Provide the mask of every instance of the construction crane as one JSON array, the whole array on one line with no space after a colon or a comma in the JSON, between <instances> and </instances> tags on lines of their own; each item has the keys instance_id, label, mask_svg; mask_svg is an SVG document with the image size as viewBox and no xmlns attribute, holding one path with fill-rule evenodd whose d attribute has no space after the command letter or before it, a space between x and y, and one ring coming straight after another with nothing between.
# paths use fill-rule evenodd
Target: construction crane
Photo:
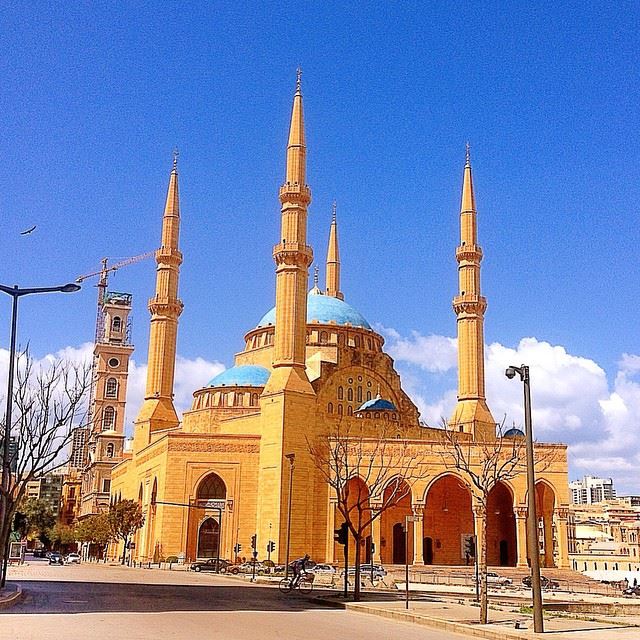
<instances>
[{"instance_id":1,"label":"construction crane","mask_svg":"<svg viewBox=\"0 0 640 640\"><path fill-rule=\"evenodd\" d=\"M115 272L119 269L152 257L156 254L153 250L136 256L125 259L109 266L108 263L109 258L103 258L101 261L101 269L96 271L82 275L76 278L76 282L80 283L92 277L99 276L98 282L96 286L98 290L97 308L95 334L95 341L98 342L102 336L102 326L103 314L102 310L105 299L108 283L108 276L110 272Z\"/></svg>"}]
</instances>

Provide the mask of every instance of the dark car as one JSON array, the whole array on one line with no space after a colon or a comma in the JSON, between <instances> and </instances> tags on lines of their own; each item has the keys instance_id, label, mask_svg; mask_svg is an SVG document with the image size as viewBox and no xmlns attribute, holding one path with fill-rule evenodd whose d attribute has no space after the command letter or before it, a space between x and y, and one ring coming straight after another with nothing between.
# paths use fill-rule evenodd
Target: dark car
<instances>
[{"instance_id":1,"label":"dark car","mask_svg":"<svg viewBox=\"0 0 640 640\"><path fill-rule=\"evenodd\" d=\"M229 570L229 567L233 566L229 561L215 558L210 559L202 562L198 562L191 564L190 569L195 572L206 571L223 573Z\"/></svg>"},{"instance_id":2,"label":"dark car","mask_svg":"<svg viewBox=\"0 0 640 640\"><path fill-rule=\"evenodd\" d=\"M542 589L558 589L560 585L559 586L559 582L550 579L542 575L540 576L541 584ZM531 576L525 576L522 580L522 584L526 587L531 589Z\"/></svg>"},{"instance_id":3,"label":"dark car","mask_svg":"<svg viewBox=\"0 0 640 640\"><path fill-rule=\"evenodd\" d=\"M635 585L637 586L630 586L622 591L623 595L626 596L640 596L640 585Z\"/></svg>"},{"instance_id":4,"label":"dark car","mask_svg":"<svg viewBox=\"0 0 640 640\"><path fill-rule=\"evenodd\" d=\"M55 564L63 565L64 563L63 557L62 557L60 553L56 552L51 552L49 556L49 563L50 565Z\"/></svg>"}]
</instances>

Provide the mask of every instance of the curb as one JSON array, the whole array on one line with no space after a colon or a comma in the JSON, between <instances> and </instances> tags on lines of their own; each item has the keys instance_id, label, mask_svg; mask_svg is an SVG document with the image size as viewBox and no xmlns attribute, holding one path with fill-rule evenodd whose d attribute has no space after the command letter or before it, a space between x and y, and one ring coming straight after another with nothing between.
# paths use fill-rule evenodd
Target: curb
<instances>
[{"instance_id":1,"label":"curb","mask_svg":"<svg viewBox=\"0 0 640 640\"><path fill-rule=\"evenodd\" d=\"M376 608L371 607L365 604L353 603L342 603L345 609L399 621L413 623L463 635L498 640L510 640L534 637L534 634L524 631L520 633L511 632L504 629L493 629L482 626L476 626L444 620L406 611L399 611Z\"/></svg>"},{"instance_id":2,"label":"curb","mask_svg":"<svg viewBox=\"0 0 640 640\"><path fill-rule=\"evenodd\" d=\"M16 585L16 592L6 597L0 598L0 609L5 609L10 607L16 604L22 600L24 596L24 593L22 589L19 585Z\"/></svg>"}]
</instances>

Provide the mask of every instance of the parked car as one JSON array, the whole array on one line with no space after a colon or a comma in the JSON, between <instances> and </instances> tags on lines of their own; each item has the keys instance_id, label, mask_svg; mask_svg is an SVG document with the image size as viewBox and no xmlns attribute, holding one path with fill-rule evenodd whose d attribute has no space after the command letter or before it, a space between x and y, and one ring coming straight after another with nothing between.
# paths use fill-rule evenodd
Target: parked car
<instances>
[{"instance_id":1,"label":"parked car","mask_svg":"<svg viewBox=\"0 0 640 640\"><path fill-rule=\"evenodd\" d=\"M387 575L387 571L380 565L373 565L373 579L382 579ZM360 573L361 577L370 577L372 573L372 564L360 564ZM348 567L348 575L355 575L355 567ZM340 575L344 575L344 570L342 570Z\"/></svg>"},{"instance_id":2,"label":"parked car","mask_svg":"<svg viewBox=\"0 0 640 640\"><path fill-rule=\"evenodd\" d=\"M228 561L223 559L211 558L208 560L191 564L190 569L196 572L206 571L223 573L227 571L229 567L234 566Z\"/></svg>"},{"instance_id":3,"label":"parked car","mask_svg":"<svg viewBox=\"0 0 640 640\"><path fill-rule=\"evenodd\" d=\"M246 562L236 566L239 573L253 574L253 562ZM269 568L259 561L255 561L255 571L256 575L260 575L264 574L269 573Z\"/></svg>"},{"instance_id":4,"label":"parked car","mask_svg":"<svg viewBox=\"0 0 640 640\"><path fill-rule=\"evenodd\" d=\"M323 574L335 574L337 569L333 566L328 564L317 564L312 568L308 571L318 574L322 573Z\"/></svg>"},{"instance_id":5,"label":"parked car","mask_svg":"<svg viewBox=\"0 0 640 640\"><path fill-rule=\"evenodd\" d=\"M33 553L33 557L36 558L42 558L46 557L44 548L40 548L38 549L34 549Z\"/></svg>"},{"instance_id":6,"label":"parked car","mask_svg":"<svg viewBox=\"0 0 640 640\"><path fill-rule=\"evenodd\" d=\"M49 555L49 564L52 565L58 564L63 566L64 562L63 558L60 553L56 552L51 552Z\"/></svg>"},{"instance_id":7,"label":"parked car","mask_svg":"<svg viewBox=\"0 0 640 640\"><path fill-rule=\"evenodd\" d=\"M68 563L74 563L78 564L81 562L81 558L79 554L74 552L67 554L65 561Z\"/></svg>"},{"instance_id":8,"label":"parked car","mask_svg":"<svg viewBox=\"0 0 640 640\"><path fill-rule=\"evenodd\" d=\"M512 580L506 577L501 576L497 573L493 572L487 572L487 584L497 586L507 586L512 584ZM474 575L474 583L476 579Z\"/></svg>"},{"instance_id":9,"label":"parked car","mask_svg":"<svg viewBox=\"0 0 640 640\"><path fill-rule=\"evenodd\" d=\"M558 589L560 585L559 586L559 582L550 579L545 576L541 575L541 587L544 589ZM531 576L525 576L522 580L522 584L527 588L531 588Z\"/></svg>"}]
</instances>

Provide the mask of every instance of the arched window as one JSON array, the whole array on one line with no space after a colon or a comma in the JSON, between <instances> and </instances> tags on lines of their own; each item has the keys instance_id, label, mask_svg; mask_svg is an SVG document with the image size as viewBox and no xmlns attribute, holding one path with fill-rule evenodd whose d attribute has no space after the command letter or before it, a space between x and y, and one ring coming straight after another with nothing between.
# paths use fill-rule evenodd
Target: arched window
<instances>
[{"instance_id":1,"label":"arched window","mask_svg":"<svg viewBox=\"0 0 640 640\"><path fill-rule=\"evenodd\" d=\"M355 347L359 348L361 344L360 336L356 335L354 339L354 341Z\"/></svg>"},{"instance_id":2,"label":"arched window","mask_svg":"<svg viewBox=\"0 0 640 640\"><path fill-rule=\"evenodd\" d=\"M102 426L104 431L111 430L115 428L116 413L114 407L109 406L104 409L103 414L103 424Z\"/></svg>"},{"instance_id":3,"label":"arched window","mask_svg":"<svg viewBox=\"0 0 640 640\"><path fill-rule=\"evenodd\" d=\"M342 400L344 396L344 391L342 386L339 386L337 396L339 400Z\"/></svg>"},{"instance_id":4,"label":"arched window","mask_svg":"<svg viewBox=\"0 0 640 640\"><path fill-rule=\"evenodd\" d=\"M328 413L333 414L334 410L333 403L329 402L328 405L328 409L327 407Z\"/></svg>"},{"instance_id":5,"label":"arched window","mask_svg":"<svg viewBox=\"0 0 640 640\"><path fill-rule=\"evenodd\" d=\"M151 504L154 509L155 509L156 504L157 500L157 478L154 478L154 481L152 489L151 498Z\"/></svg>"},{"instance_id":6,"label":"arched window","mask_svg":"<svg viewBox=\"0 0 640 640\"><path fill-rule=\"evenodd\" d=\"M372 395L371 391L367 391L366 397L367 401L370 401L372 399Z\"/></svg>"},{"instance_id":7,"label":"arched window","mask_svg":"<svg viewBox=\"0 0 640 640\"><path fill-rule=\"evenodd\" d=\"M358 386L357 389L357 394L356 396L357 402L361 403L363 395L362 394L362 386Z\"/></svg>"},{"instance_id":8,"label":"arched window","mask_svg":"<svg viewBox=\"0 0 640 640\"><path fill-rule=\"evenodd\" d=\"M320 334L320 344L325 345L327 344L328 340L328 335L326 331L322 331Z\"/></svg>"},{"instance_id":9,"label":"arched window","mask_svg":"<svg viewBox=\"0 0 640 640\"><path fill-rule=\"evenodd\" d=\"M369 350L372 350L372 342L371 338L368 337L367 340L367 346Z\"/></svg>"},{"instance_id":10,"label":"arched window","mask_svg":"<svg viewBox=\"0 0 640 640\"><path fill-rule=\"evenodd\" d=\"M114 316L112 320L111 326L111 330L114 332L121 332L122 330L122 319L118 316Z\"/></svg>"},{"instance_id":11,"label":"arched window","mask_svg":"<svg viewBox=\"0 0 640 640\"><path fill-rule=\"evenodd\" d=\"M141 483L140 485L138 497L138 503L141 505L143 501L143 487Z\"/></svg>"},{"instance_id":12,"label":"arched window","mask_svg":"<svg viewBox=\"0 0 640 640\"><path fill-rule=\"evenodd\" d=\"M109 443L106 448L106 454L107 458L113 458L114 454L115 448L113 443Z\"/></svg>"},{"instance_id":13,"label":"arched window","mask_svg":"<svg viewBox=\"0 0 640 640\"><path fill-rule=\"evenodd\" d=\"M347 391L347 400L350 402L354 401L353 400L353 390L350 386Z\"/></svg>"},{"instance_id":14,"label":"arched window","mask_svg":"<svg viewBox=\"0 0 640 640\"><path fill-rule=\"evenodd\" d=\"M118 390L118 381L114 378L108 378L106 382L105 389L105 396L108 398L117 398Z\"/></svg>"},{"instance_id":15,"label":"arched window","mask_svg":"<svg viewBox=\"0 0 640 640\"><path fill-rule=\"evenodd\" d=\"M258 394L256 393L252 393L251 396L251 405L253 406L257 406L258 404Z\"/></svg>"},{"instance_id":16,"label":"arched window","mask_svg":"<svg viewBox=\"0 0 640 640\"><path fill-rule=\"evenodd\" d=\"M353 414L353 410L351 406L348 406L347 409L347 414L348 416L352 416Z\"/></svg>"},{"instance_id":17,"label":"arched window","mask_svg":"<svg viewBox=\"0 0 640 640\"><path fill-rule=\"evenodd\" d=\"M222 479L216 473L211 473L201 482L197 490L197 494L196 496L197 500L224 499L226 498L226 487Z\"/></svg>"},{"instance_id":18,"label":"arched window","mask_svg":"<svg viewBox=\"0 0 640 640\"><path fill-rule=\"evenodd\" d=\"M338 403L337 410L338 415L343 415L343 407L340 403L339 405Z\"/></svg>"},{"instance_id":19,"label":"arched window","mask_svg":"<svg viewBox=\"0 0 640 640\"><path fill-rule=\"evenodd\" d=\"M243 394L239 392L235 392L234 397L234 406L242 406L243 404Z\"/></svg>"}]
</instances>

